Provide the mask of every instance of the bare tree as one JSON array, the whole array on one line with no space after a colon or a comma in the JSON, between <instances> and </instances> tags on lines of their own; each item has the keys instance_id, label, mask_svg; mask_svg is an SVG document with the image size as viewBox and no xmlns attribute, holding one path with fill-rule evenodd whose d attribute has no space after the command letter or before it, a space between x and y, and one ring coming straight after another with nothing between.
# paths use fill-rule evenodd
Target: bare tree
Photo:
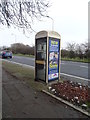
<instances>
[{"instance_id":1,"label":"bare tree","mask_svg":"<svg viewBox=\"0 0 90 120\"><path fill-rule=\"evenodd\" d=\"M69 57L71 58L75 58L75 43L67 43L67 49L69 52Z\"/></svg>"},{"instance_id":2,"label":"bare tree","mask_svg":"<svg viewBox=\"0 0 90 120\"><path fill-rule=\"evenodd\" d=\"M90 59L90 43L87 42L81 45L84 47L85 54L84 52L84 57Z\"/></svg>"},{"instance_id":3,"label":"bare tree","mask_svg":"<svg viewBox=\"0 0 90 120\"><path fill-rule=\"evenodd\" d=\"M67 49L70 51L74 51L75 49L75 45L77 44L73 43L67 43Z\"/></svg>"},{"instance_id":4,"label":"bare tree","mask_svg":"<svg viewBox=\"0 0 90 120\"><path fill-rule=\"evenodd\" d=\"M23 43L15 43L11 45L11 48L12 52L18 54L18 53L23 54L34 55L34 50L35 46L32 46L32 47L28 45L24 45Z\"/></svg>"},{"instance_id":5,"label":"bare tree","mask_svg":"<svg viewBox=\"0 0 90 120\"><path fill-rule=\"evenodd\" d=\"M77 58L78 56L81 60L84 56L84 54L85 52L82 44L76 44L75 49L75 53Z\"/></svg>"},{"instance_id":6,"label":"bare tree","mask_svg":"<svg viewBox=\"0 0 90 120\"><path fill-rule=\"evenodd\" d=\"M64 57L69 57L69 51L65 49L61 49L61 57L66 58Z\"/></svg>"},{"instance_id":7,"label":"bare tree","mask_svg":"<svg viewBox=\"0 0 90 120\"><path fill-rule=\"evenodd\" d=\"M47 9L49 6L49 1L43 0L0 0L0 23L6 25L10 26L11 24L15 24L14 25L19 27L20 28L31 29L32 31L32 27L31 25L34 19L35 18L40 20L42 16L46 17L47 15Z\"/></svg>"}]
</instances>

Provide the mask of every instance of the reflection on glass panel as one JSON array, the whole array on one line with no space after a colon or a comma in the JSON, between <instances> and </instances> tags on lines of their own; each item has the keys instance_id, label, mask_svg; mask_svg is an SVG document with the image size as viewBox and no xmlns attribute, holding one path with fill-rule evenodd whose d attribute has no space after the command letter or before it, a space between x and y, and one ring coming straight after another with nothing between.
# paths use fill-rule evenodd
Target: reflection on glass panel
<instances>
[{"instance_id":1,"label":"reflection on glass panel","mask_svg":"<svg viewBox=\"0 0 90 120\"><path fill-rule=\"evenodd\" d=\"M36 49L36 60L42 61L46 61L46 39L48 38L41 38L36 40L36 46L37 44ZM40 79L45 81L45 77L46 67L46 63L44 64L36 63L36 75L37 79Z\"/></svg>"},{"instance_id":2,"label":"reflection on glass panel","mask_svg":"<svg viewBox=\"0 0 90 120\"><path fill-rule=\"evenodd\" d=\"M43 45L39 44L37 46L37 51L40 50L42 50L42 46Z\"/></svg>"},{"instance_id":3,"label":"reflection on glass panel","mask_svg":"<svg viewBox=\"0 0 90 120\"><path fill-rule=\"evenodd\" d=\"M41 46L43 47L43 51L46 52L46 43L45 43Z\"/></svg>"},{"instance_id":4,"label":"reflection on glass panel","mask_svg":"<svg viewBox=\"0 0 90 120\"><path fill-rule=\"evenodd\" d=\"M36 55L36 59L39 60L46 60L46 39L44 38L45 39L41 38L43 39L37 40L37 48L36 52L37 50Z\"/></svg>"},{"instance_id":5,"label":"reflection on glass panel","mask_svg":"<svg viewBox=\"0 0 90 120\"><path fill-rule=\"evenodd\" d=\"M35 65L37 66L37 78L45 81L45 68L46 70L45 65L39 64Z\"/></svg>"},{"instance_id":6,"label":"reflection on glass panel","mask_svg":"<svg viewBox=\"0 0 90 120\"><path fill-rule=\"evenodd\" d=\"M46 60L46 53L41 52L37 52L37 60Z\"/></svg>"}]
</instances>

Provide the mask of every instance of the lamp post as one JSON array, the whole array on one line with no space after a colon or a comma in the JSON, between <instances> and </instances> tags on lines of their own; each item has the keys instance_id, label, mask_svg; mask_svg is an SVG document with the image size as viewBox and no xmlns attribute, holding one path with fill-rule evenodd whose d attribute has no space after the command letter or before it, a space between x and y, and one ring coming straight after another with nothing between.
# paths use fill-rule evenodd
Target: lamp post
<instances>
[{"instance_id":1,"label":"lamp post","mask_svg":"<svg viewBox=\"0 0 90 120\"><path fill-rule=\"evenodd\" d=\"M54 19L49 16L45 16L51 19L52 21L52 32L54 29Z\"/></svg>"},{"instance_id":2,"label":"lamp post","mask_svg":"<svg viewBox=\"0 0 90 120\"><path fill-rule=\"evenodd\" d=\"M14 36L15 46L15 54L16 52L16 35L12 33L13 34L10 34Z\"/></svg>"}]
</instances>

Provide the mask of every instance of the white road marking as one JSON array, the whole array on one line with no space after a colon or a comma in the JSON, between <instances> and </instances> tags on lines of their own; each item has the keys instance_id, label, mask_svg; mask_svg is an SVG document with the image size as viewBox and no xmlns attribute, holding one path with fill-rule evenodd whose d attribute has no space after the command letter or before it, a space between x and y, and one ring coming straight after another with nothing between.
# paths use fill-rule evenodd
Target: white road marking
<instances>
[{"instance_id":1,"label":"white road marking","mask_svg":"<svg viewBox=\"0 0 90 120\"><path fill-rule=\"evenodd\" d=\"M65 61L73 64L74 62L74 64L77 63L85 65L89 63L82 62L78 62L74 61L76 62L72 61Z\"/></svg>"},{"instance_id":2,"label":"white road marking","mask_svg":"<svg viewBox=\"0 0 90 120\"><path fill-rule=\"evenodd\" d=\"M81 67L89 69L88 68L88 63L79 63L84 65L78 65L80 64L76 65L78 64L74 64L78 62L75 62L69 61L70 64L66 63L68 62L63 62L62 60L61 64L66 65L72 65L76 67ZM87 66L86 67L86 65L87 65Z\"/></svg>"},{"instance_id":3,"label":"white road marking","mask_svg":"<svg viewBox=\"0 0 90 120\"><path fill-rule=\"evenodd\" d=\"M78 76L71 75L63 73L59 73L66 76L75 78L84 80L85 81L90 81L90 79L83 78Z\"/></svg>"},{"instance_id":4,"label":"white road marking","mask_svg":"<svg viewBox=\"0 0 90 120\"><path fill-rule=\"evenodd\" d=\"M79 66L82 67L89 69L88 68L87 66Z\"/></svg>"},{"instance_id":5,"label":"white road marking","mask_svg":"<svg viewBox=\"0 0 90 120\"><path fill-rule=\"evenodd\" d=\"M80 79L86 81L90 81L90 79L83 78L78 76L70 75L71 74L59 73L62 75L75 78L78 79ZM31 69L35 69L35 67L33 66L28 65L15 62L11 61L10 61L3 59L3 61L6 61L10 63L10 62L15 64L23 66L33 68Z\"/></svg>"}]
</instances>

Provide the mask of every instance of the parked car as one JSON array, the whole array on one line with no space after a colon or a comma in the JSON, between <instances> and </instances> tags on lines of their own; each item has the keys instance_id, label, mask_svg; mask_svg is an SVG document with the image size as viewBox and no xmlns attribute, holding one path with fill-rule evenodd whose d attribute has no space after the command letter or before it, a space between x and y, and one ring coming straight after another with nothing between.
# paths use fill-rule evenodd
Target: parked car
<instances>
[{"instance_id":1,"label":"parked car","mask_svg":"<svg viewBox=\"0 0 90 120\"><path fill-rule=\"evenodd\" d=\"M1 57L4 58L12 58L12 52L10 51L1 51L0 54Z\"/></svg>"}]
</instances>

